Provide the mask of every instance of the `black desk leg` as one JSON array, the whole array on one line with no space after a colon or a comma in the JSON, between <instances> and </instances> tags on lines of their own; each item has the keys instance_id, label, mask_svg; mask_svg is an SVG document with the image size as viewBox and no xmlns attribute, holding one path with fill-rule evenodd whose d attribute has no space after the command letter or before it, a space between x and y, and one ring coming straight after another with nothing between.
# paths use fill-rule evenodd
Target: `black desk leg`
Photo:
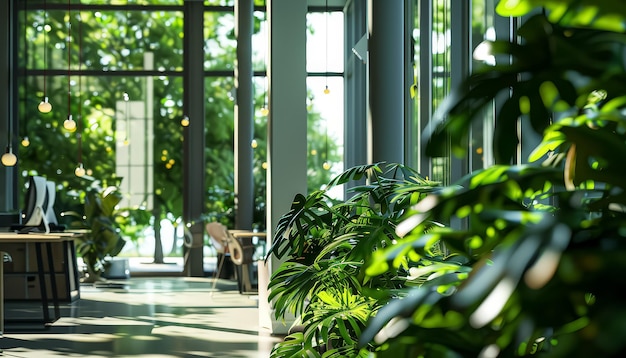
<instances>
[{"instance_id":1,"label":"black desk leg","mask_svg":"<svg viewBox=\"0 0 626 358\"><path fill-rule=\"evenodd\" d=\"M48 267L50 275L51 287L55 316L53 321L59 320L60 316L60 311L58 294L58 290L56 281L56 277L52 249L52 245L49 241L46 244L48 263Z\"/></svg>"},{"instance_id":2,"label":"black desk leg","mask_svg":"<svg viewBox=\"0 0 626 358\"><path fill-rule=\"evenodd\" d=\"M74 287L77 291L77 297L75 298L80 298L80 281L78 267L76 257L76 250L75 246L74 241L64 241L65 250L64 250L67 256L66 257L67 262L71 263L71 269L73 269L73 273L72 277L74 281ZM68 288L68 292L72 291ZM69 254L67 253L69 249ZM69 278L68 283L69 285Z\"/></svg>"},{"instance_id":3,"label":"black desk leg","mask_svg":"<svg viewBox=\"0 0 626 358\"><path fill-rule=\"evenodd\" d=\"M41 243L37 242L35 244L38 273L39 279L41 299L42 300L43 316L44 324L50 322L49 309L47 293L45 276L41 248Z\"/></svg>"}]
</instances>

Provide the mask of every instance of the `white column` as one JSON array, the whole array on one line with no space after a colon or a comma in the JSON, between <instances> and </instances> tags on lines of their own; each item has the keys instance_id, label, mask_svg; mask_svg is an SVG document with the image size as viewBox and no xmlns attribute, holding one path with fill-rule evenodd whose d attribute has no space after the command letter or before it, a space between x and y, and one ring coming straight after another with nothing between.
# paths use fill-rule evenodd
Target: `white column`
<instances>
[{"instance_id":1,"label":"white column","mask_svg":"<svg viewBox=\"0 0 626 358\"><path fill-rule=\"evenodd\" d=\"M307 188L307 136L306 83L306 22L307 4L305 0L270 0L267 2L270 43L268 68L269 84L268 147L267 200L267 213L268 245L271 245L271 238L281 216L290 210L293 198L297 193L306 194ZM289 327L273 319L273 313L269 312L264 304L268 300L264 295L265 287L259 287L260 310L260 325L270 329L275 334L284 334ZM269 274L281 264L273 257L268 266Z\"/></svg>"}]
</instances>

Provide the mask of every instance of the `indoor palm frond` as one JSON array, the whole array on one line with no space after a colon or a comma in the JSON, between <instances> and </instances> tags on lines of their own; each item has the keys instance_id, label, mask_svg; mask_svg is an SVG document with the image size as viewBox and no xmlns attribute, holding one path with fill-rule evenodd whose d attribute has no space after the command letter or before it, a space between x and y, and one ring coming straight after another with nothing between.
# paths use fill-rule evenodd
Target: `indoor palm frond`
<instances>
[{"instance_id":1,"label":"indoor palm frond","mask_svg":"<svg viewBox=\"0 0 626 358\"><path fill-rule=\"evenodd\" d=\"M345 356L357 356L360 349L358 342L359 337L368 320L378 307L377 301L357 293L349 287L338 287L317 292L315 299L311 302L310 307L302 317L302 323L305 327L304 334L305 340L309 339L318 342L318 345L324 345L326 349L325 357L332 353L332 357Z\"/></svg>"},{"instance_id":2,"label":"indoor palm frond","mask_svg":"<svg viewBox=\"0 0 626 358\"><path fill-rule=\"evenodd\" d=\"M276 316L280 317L289 312L299 315L304 313L308 303L317 292L347 285L357 290L361 287L357 279L357 273L362 263L358 262L344 262L331 259L329 260L322 260L312 265L303 265L298 263L290 262L281 265L273 275L268 287L270 291L269 300L275 300Z\"/></svg>"}]
</instances>

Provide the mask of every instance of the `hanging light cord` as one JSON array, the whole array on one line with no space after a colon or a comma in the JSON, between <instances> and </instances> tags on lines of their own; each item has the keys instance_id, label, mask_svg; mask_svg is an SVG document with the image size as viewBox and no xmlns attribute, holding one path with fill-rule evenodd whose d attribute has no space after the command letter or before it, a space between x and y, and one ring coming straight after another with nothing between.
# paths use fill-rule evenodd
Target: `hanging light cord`
<instances>
[{"instance_id":1,"label":"hanging light cord","mask_svg":"<svg viewBox=\"0 0 626 358\"><path fill-rule=\"evenodd\" d=\"M44 0L43 4L44 10L44 22L43 29L44 33L43 34L44 38L43 40L44 62L43 77L44 75L43 86L43 90L44 96L46 96L46 92L47 72L47 33L46 29L47 23L47 4L45 0Z\"/></svg>"},{"instance_id":2,"label":"hanging light cord","mask_svg":"<svg viewBox=\"0 0 626 358\"><path fill-rule=\"evenodd\" d=\"M28 38L27 40L28 34L27 16L28 12L28 4L27 0L25 0L24 5L24 112L26 112L27 105L28 87ZM27 127L28 115L24 114L24 121L25 133L28 133L28 125ZM45 80L44 85L45 87Z\"/></svg>"},{"instance_id":3,"label":"hanging light cord","mask_svg":"<svg viewBox=\"0 0 626 358\"><path fill-rule=\"evenodd\" d=\"M77 131L78 157L78 164L81 165L82 163L82 98L82 77L81 73L82 67L82 54L83 56L82 47L82 19L81 8L79 5L78 13L79 11L78 38L79 53L78 64L78 73L79 77L78 82L78 96L79 100L78 105Z\"/></svg>"},{"instance_id":4,"label":"hanging light cord","mask_svg":"<svg viewBox=\"0 0 626 358\"><path fill-rule=\"evenodd\" d=\"M326 73L325 78L325 91L326 95L329 91L328 84L328 73L329 51L329 44L328 46L329 38L329 32L328 19L329 15L328 0L326 0L325 3L325 32L326 40L325 45L326 49L325 54L326 55L325 68Z\"/></svg>"},{"instance_id":5,"label":"hanging light cord","mask_svg":"<svg viewBox=\"0 0 626 358\"><path fill-rule=\"evenodd\" d=\"M71 113L71 71L70 67L71 63L71 52L70 48L71 42L71 0L68 0L68 27L67 48L68 56L67 54L68 62L68 120Z\"/></svg>"}]
</instances>

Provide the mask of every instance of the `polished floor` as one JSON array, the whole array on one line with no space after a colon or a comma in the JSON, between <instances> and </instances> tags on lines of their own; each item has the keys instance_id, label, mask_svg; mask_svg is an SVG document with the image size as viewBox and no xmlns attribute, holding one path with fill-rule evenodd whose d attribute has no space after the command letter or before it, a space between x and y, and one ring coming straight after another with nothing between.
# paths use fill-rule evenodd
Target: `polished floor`
<instances>
[{"instance_id":1,"label":"polished floor","mask_svg":"<svg viewBox=\"0 0 626 358\"><path fill-rule=\"evenodd\" d=\"M61 304L61 318L47 327L37 326L6 325L4 334L0 341L3 357L34 357L38 358L55 357L143 357L147 358L186 357L268 357L274 344L283 338L274 336L259 325L258 306L258 295L239 293L237 281L221 279L217 281L216 289L212 290L213 278L173 277L134 277L126 280L113 280L111 285L81 285L80 300ZM41 306L33 303L7 302L5 306L5 316L9 320L30 315L41 315Z\"/></svg>"}]
</instances>

